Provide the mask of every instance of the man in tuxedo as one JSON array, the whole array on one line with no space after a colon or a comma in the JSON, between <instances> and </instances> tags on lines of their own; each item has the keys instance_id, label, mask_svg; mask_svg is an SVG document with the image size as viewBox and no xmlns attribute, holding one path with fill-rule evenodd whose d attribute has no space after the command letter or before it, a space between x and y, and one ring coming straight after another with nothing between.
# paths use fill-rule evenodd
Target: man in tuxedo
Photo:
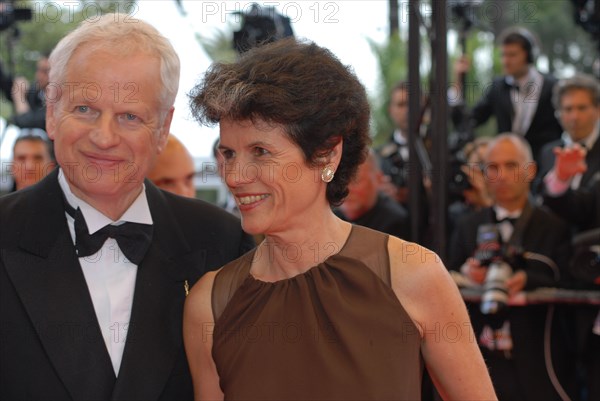
<instances>
[{"instance_id":1,"label":"man in tuxedo","mask_svg":"<svg viewBox=\"0 0 600 401\"><path fill-rule=\"evenodd\" d=\"M381 170L384 175L379 186L381 191L399 203L410 215L409 202L409 190L408 186L410 166L409 155L408 109L410 90L410 83L401 80L392 87L390 94L390 101L388 109L388 114L394 125L394 130L388 141L376 151L381 163ZM420 198L426 200L423 204L420 220L423 227L428 227L429 209L428 194L423 180L418 188ZM402 237L402 238L422 243L427 241L429 232L424 232L421 238Z\"/></svg>"},{"instance_id":2,"label":"man in tuxedo","mask_svg":"<svg viewBox=\"0 0 600 401\"><path fill-rule=\"evenodd\" d=\"M390 180L388 188L382 188L392 197L405 207L408 206L409 155L408 138L408 106L409 86L407 82L402 81L394 85L390 93L390 101L388 109L388 114L394 125L394 131L389 139L378 151L378 155L381 159L381 167L383 172Z\"/></svg>"},{"instance_id":3,"label":"man in tuxedo","mask_svg":"<svg viewBox=\"0 0 600 401\"><path fill-rule=\"evenodd\" d=\"M108 14L97 20L84 22L59 43L49 58L51 67L47 109L47 131L54 144L58 168L37 185L0 198L0 399L55 400L192 400L193 390L182 341L182 307L189 288L208 270L214 269L243 254L253 243L242 231L238 220L217 208L197 200L182 198L162 191L144 178L158 153L162 151L167 140L179 78L179 59L171 45L156 29L141 20L131 21L121 14Z\"/></svg>"},{"instance_id":4,"label":"man in tuxedo","mask_svg":"<svg viewBox=\"0 0 600 401\"><path fill-rule=\"evenodd\" d=\"M577 74L570 78L560 80L554 88L553 100L562 126L564 131L560 139L549 143L543 147L540 153L540 178L545 177L554 166L555 158L555 151L559 148L571 148L575 143L586 150L585 162L587 166L585 172L576 174L570 181L571 189L575 190L581 187L590 187L596 180L600 180L600 142L598 138L600 134L600 83L595 77L584 74ZM541 191L538 186L536 193Z\"/></svg>"},{"instance_id":5,"label":"man in tuxedo","mask_svg":"<svg viewBox=\"0 0 600 401\"><path fill-rule=\"evenodd\" d=\"M559 138L562 130L555 116L552 100L552 88L556 82L555 78L548 75L542 75L534 66L537 50L536 42L532 34L524 28L510 28L501 35L501 60L504 76L495 78L471 111L469 118L469 126L475 127L485 123L492 115L496 120L498 133L511 132L523 135L532 148L534 159L538 160L538 153L543 145ZM464 88L468 94L470 88Z\"/></svg>"},{"instance_id":6,"label":"man in tuxedo","mask_svg":"<svg viewBox=\"0 0 600 401\"><path fill-rule=\"evenodd\" d=\"M459 271L476 283L483 284L491 270L487 262L482 263L481 254L499 246L503 260L509 264L512 271L502 282L510 296L524 290L531 290L541 287L556 287L566 270L570 251L569 230L565 223L545 209L535 206L530 200L530 183L536 172L529 145L519 134L502 134L492 140L484 157L487 188L494 202L493 206L472 213L459 220L451 241L448 268ZM553 327L547 329L546 325L551 323L547 305L508 306L504 311L483 313L479 304L468 304L475 332L488 366L499 399L506 400L542 399L549 400L561 400L561 390L572 385L570 381L564 379L570 368L566 361L564 342L555 317ZM490 227L497 232L497 237L493 244L488 235L482 236L482 228ZM552 341L548 349L544 346L546 333ZM553 371L559 377L555 381Z\"/></svg>"},{"instance_id":7,"label":"man in tuxedo","mask_svg":"<svg viewBox=\"0 0 600 401\"><path fill-rule=\"evenodd\" d=\"M597 245L600 241L597 230L600 230L600 179L596 178L574 190L572 182L580 176L585 177L588 168L586 151L576 142L572 147L557 148L555 162L552 169L544 178L544 204L571 223L575 231L582 231L581 235L585 235L592 240L586 247L579 246L572 261L570 266L573 276L577 279L576 283L577 287L598 290L600 286L600 273L598 269L598 252ZM572 312L573 322L570 326L574 336L577 352L577 360L583 373L582 385L586 388L589 400L600 399L600 383L597 378L600 374L600 311L598 307L593 305L582 305Z\"/></svg>"}]
</instances>

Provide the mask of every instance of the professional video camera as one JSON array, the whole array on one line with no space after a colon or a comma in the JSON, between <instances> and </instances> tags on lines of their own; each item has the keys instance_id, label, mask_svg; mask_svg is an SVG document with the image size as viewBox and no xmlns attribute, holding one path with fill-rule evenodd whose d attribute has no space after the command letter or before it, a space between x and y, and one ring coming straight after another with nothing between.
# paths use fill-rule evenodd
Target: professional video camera
<instances>
[{"instance_id":1,"label":"professional video camera","mask_svg":"<svg viewBox=\"0 0 600 401\"><path fill-rule=\"evenodd\" d=\"M0 0L0 31L6 30L18 21L28 21L32 19L32 10L27 8L20 8L14 7L14 0Z\"/></svg>"},{"instance_id":2,"label":"professional video camera","mask_svg":"<svg viewBox=\"0 0 600 401\"><path fill-rule=\"evenodd\" d=\"M234 47L239 54L243 53L254 47L258 46L262 44L270 43L283 38L293 36L293 32L289 18L277 13L274 7L262 7L255 3L252 4L249 12L245 13L240 12L234 13L242 16L243 22L241 30L234 32Z\"/></svg>"},{"instance_id":3,"label":"professional video camera","mask_svg":"<svg viewBox=\"0 0 600 401\"><path fill-rule=\"evenodd\" d=\"M517 265L522 257L522 253L510 248L501 246L500 236L496 224L483 224L478 227L477 238L477 248L473 258L479 261L481 265L487 267L488 269L484 283L484 292L482 296L480 308L482 313L488 315L494 315L498 317L504 316L507 310L508 292L506 285L506 281L512 274L513 270L511 266ZM499 319L500 324L505 319Z\"/></svg>"}]
</instances>

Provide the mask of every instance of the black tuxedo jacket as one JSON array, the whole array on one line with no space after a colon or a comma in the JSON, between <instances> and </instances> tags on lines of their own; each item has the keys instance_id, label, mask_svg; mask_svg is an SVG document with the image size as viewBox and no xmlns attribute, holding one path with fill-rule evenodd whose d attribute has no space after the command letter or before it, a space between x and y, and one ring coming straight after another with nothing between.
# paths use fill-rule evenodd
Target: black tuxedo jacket
<instances>
[{"instance_id":1,"label":"black tuxedo jacket","mask_svg":"<svg viewBox=\"0 0 600 401\"><path fill-rule=\"evenodd\" d=\"M595 180L600 180L600 137L594 144L592 148L587 151L586 158L586 163L588 167L586 171L582 176L580 187L588 187L593 186ZM543 183L543 177L554 167L555 157L553 152L553 148L558 147L564 147L565 143L561 138L545 145L540 152L538 164L538 187L536 192L541 192Z\"/></svg>"},{"instance_id":2,"label":"black tuxedo jacket","mask_svg":"<svg viewBox=\"0 0 600 401\"><path fill-rule=\"evenodd\" d=\"M595 180L586 187L582 187L575 191L569 190L561 196L557 197L551 197L546 193L544 196L544 204L557 214L576 226L580 230L588 230L596 228L600 228L600 180Z\"/></svg>"},{"instance_id":3,"label":"black tuxedo jacket","mask_svg":"<svg viewBox=\"0 0 600 401\"><path fill-rule=\"evenodd\" d=\"M547 373L544 355L544 335L548 309L547 305L509 306L507 318L510 324L513 343L512 360L497 357L482 347L483 354L490 369L491 374L499 399L528 399L561 400L552 385ZM544 208L533 207L533 212L523 234L522 246L525 251L534 252L549 257L557 264L563 277L567 274L570 255L570 232L567 224ZM487 208L468 215L458 222L451 241L449 267L458 271L468 257L472 257L477 245L477 229L479 225L494 222L493 209ZM563 385L570 388L572 368L568 363L566 339L561 326L563 322L556 312L553 321L551 343L553 366ZM524 270L527 274L526 290L542 287L556 287L557 283L552 270L543 263L528 259L524 264L511 267ZM484 326L490 321L480 312L479 304L467 304L476 336L480 336Z\"/></svg>"},{"instance_id":4,"label":"black tuxedo jacket","mask_svg":"<svg viewBox=\"0 0 600 401\"><path fill-rule=\"evenodd\" d=\"M162 191L146 180L147 197L154 224L154 232L151 246L138 268L130 323L119 376L115 376L65 218L62 194L55 171L37 185L0 198L0 400L184 400L193 398L191 378L182 343L182 314L185 297L184 284L186 280L192 285L207 271L217 268L244 253L253 246L253 241L241 230L238 219L215 207L201 201L182 198Z\"/></svg>"},{"instance_id":5,"label":"black tuxedo jacket","mask_svg":"<svg viewBox=\"0 0 600 401\"><path fill-rule=\"evenodd\" d=\"M552 102L552 89L557 80L553 77L544 75L538 105L530 126L525 136L532 148L534 158L537 160L537 156L543 144L559 139L563 130L555 116L555 111ZM504 77L499 77L494 79L492 84L479 101L473 108L471 117L475 126L482 124L492 116L496 118L498 133L508 132L512 130L512 124L514 113L510 92L511 88L506 82Z\"/></svg>"},{"instance_id":6,"label":"black tuxedo jacket","mask_svg":"<svg viewBox=\"0 0 600 401\"><path fill-rule=\"evenodd\" d=\"M399 238L405 239L410 236L410 229L408 215L407 211L398 203L386 195L380 193L374 206L364 214L355 220L348 219L344 214L341 208L337 209L335 212L340 218L351 223L363 226L395 236Z\"/></svg>"},{"instance_id":7,"label":"black tuxedo jacket","mask_svg":"<svg viewBox=\"0 0 600 401\"><path fill-rule=\"evenodd\" d=\"M533 252L547 256L557 264L563 277L566 275L570 253L570 232L566 223L545 208L533 206L532 214L523 234L523 241L521 245L524 251ZM494 222L494 212L492 208L487 208L472 213L459 220L452 236L449 257L448 268L459 271L461 266L469 257L472 257L477 247L477 230L480 225ZM526 290L544 286L554 287L556 283L552 270L540 262L530 261L526 265L519 267L525 270L528 276Z\"/></svg>"}]
</instances>

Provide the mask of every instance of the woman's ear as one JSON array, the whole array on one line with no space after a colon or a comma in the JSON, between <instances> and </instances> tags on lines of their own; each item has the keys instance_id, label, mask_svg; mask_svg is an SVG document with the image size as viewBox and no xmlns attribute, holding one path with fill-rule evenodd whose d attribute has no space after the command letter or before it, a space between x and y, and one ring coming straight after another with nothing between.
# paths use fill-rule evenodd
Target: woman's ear
<instances>
[{"instance_id":1,"label":"woman's ear","mask_svg":"<svg viewBox=\"0 0 600 401\"><path fill-rule=\"evenodd\" d=\"M341 160L343 149L343 139L340 135L340 139L338 142L331 150L327 157L327 164L333 164L333 165L336 171L341 161Z\"/></svg>"}]
</instances>

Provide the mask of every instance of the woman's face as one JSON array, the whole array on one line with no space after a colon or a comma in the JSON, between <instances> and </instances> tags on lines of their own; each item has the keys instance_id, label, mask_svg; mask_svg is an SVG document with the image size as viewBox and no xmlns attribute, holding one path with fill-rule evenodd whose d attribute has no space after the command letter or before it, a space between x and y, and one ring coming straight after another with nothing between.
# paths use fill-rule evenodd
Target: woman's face
<instances>
[{"instance_id":1,"label":"woman's face","mask_svg":"<svg viewBox=\"0 0 600 401\"><path fill-rule=\"evenodd\" d=\"M307 165L302 150L286 136L282 128L265 124L256 125L249 121L241 121L221 120L220 125L220 140L219 151L223 157L222 172L226 183L234 197L241 213L243 229L250 234L277 234L292 228L297 229L303 225L314 225L317 208L329 207L326 197L326 186L320 178L321 168L312 168Z\"/></svg>"}]
</instances>

